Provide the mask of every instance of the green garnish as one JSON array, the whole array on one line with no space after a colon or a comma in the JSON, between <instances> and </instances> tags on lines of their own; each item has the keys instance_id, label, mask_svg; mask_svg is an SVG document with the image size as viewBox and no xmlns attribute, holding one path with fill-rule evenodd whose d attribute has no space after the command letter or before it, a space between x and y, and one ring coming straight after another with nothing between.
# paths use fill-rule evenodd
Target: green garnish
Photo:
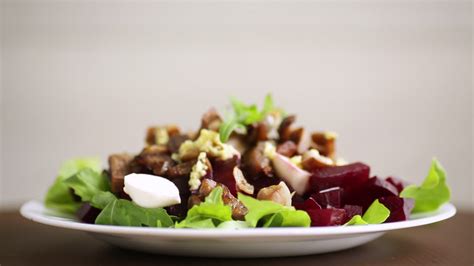
<instances>
[{"instance_id":1,"label":"green garnish","mask_svg":"<svg viewBox=\"0 0 474 266\"><path fill-rule=\"evenodd\" d=\"M446 183L446 173L439 161L434 158L432 161L431 167L427 176L421 186L412 185L408 186L400 193L400 197L405 198L413 198L415 201L415 205L411 213L428 212L437 210L440 206L450 200L450 190Z\"/></svg>"},{"instance_id":2,"label":"green garnish","mask_svg":"<svg viewBox=\"0 0 474 266\"><path fill-rule=\"evenodd\" d=\"M230 206L224 204L222 199L222 195L223 191L222 187L215 187L211 192L205 199L205 201L198 205L193 206L188 212L186 218L180 222L175 225L176 228L214 228L218 226L222 223L228 221L232 221L232 211Z\"/></svg>"},{"instance_id":3,"label":"green garnish","mask_svg":"<svg viewBox=\"0 0 474 266\"><path fill-rule=\"evenodd\" d=\"M233 111L228 115L222 123L219 129L220 138L222 142L226 142L229 138L232 132L237 129L244 131L246 130L246 126L250 125L254 123L262 121L268 114L274 111L278 111L281 112L281 110L275 108L273 100L271 94L267 94L265 98L262 110L257 109L259 108L255 104L249 105L245 104L235 98L231 98L231 102Z\"/></svg>"},{"instance_id":4,"label":"green garnish","mask_svg":"<svg viewBox=\"0 0 474 266\"><path fill-rule=\"evenodd\" d=\"M294 209L294 207L289 207L270 201L258 200L252 197L244 195L239 193L238 198L247 208L248 212L245 217L245 221L252 227L309 227L311 223L311 220L308 214L304 211Z\"/></svg>"},{"instance_id":5,"label":"green garnish","mask_svg":"<svg viewBox=\"0 0 474 266\"><path fill-rule=\"evenodd\" d=\"M80 202L75 201L73 195L70 190L71 188L67 183L66 185L65 180L75 175L82 170L87 169L89 173L94 173L94 175L100 175L101 169L101 164L99 159L95 158L80 158L78 159L70 160L65 162L61 167L59 171L59 174L54 183L49 189L46 195L45 200L45 206L52 209L67 213L73 213L77 211L81 204Z\"/></svg>"},{"instance_id":6,"label":"green garnish","mask_svg":"<svg viewBox=\"0 0 474 266\"><path fill-rule=\"evenodd\" d=\"M382 204L377 200L375 200L366 211L363 215L364 216L357 215L353 216L345 225L359 225L376 224L380 224L384 222L390 215L390 210Z\"/></svg>"}]
</instances>

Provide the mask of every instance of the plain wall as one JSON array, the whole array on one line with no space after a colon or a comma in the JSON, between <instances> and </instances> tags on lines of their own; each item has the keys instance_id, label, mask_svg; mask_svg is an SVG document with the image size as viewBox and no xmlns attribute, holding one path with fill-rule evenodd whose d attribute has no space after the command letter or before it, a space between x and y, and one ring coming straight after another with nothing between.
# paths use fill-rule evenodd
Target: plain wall
<instances>
[{"instance_id":1,"label":"plain wall","mask_svg":"<svg viewBox=\"0 0 474 266\"><path fill-rule=\"evenodd\" d=\"M289 112L298 114L298 123L312 130L332 130L339 133L338 153L350 161L362 161L371 165L373 174L384 177L394 175L419 183L427 173L432 156L436 156L446 168L454 202L462 208L473 208L472 103L472 3L468 1L291 1L270 2L258 1L223 2L145 1L3 1L1 16L1 69L3 90L1 112L1 207L15 207L32 198L41 199L54 179L61 161L78 156L98 155L106 162L107 154L124 151L138 152L142 147L146 127L153 124L177 123L185 129L197 129L201 114L211 106L222 108L228 104L228 96L233 95L248 102L261 102L268 91L273 93L276 103Z\"/></svg>"}]
</instances>

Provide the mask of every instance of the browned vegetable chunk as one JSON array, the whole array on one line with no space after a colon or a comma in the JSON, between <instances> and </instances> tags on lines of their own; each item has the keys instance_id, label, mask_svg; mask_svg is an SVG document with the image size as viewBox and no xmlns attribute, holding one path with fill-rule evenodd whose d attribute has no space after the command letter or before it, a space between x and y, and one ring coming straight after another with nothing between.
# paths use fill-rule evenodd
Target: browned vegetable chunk
<instances>
[{"instance_id":1,"label":"browned vegetable chunk","mask_svg":"<svg viewBox=\"0 0 474 266\"><path fill-rule=\"evenodd\" d=\"M167 144L165 143L157 143L157 137L156 135L159 129L164 129L169 139L173 136L181 134L180 133L180 129L175 125L168 125L166 126L161 126L149 127L147 130L146 136L145 140L148 145L163 144Z\"/></svg>"},{"instance_id":2,"label":"browned vegetable chunk","mask_svg":"<svg viewBox=\"0 0 474 266\"><path fill-rule=\"evenodd\" d=\"M201 129L208 129L214 131L219 131L220 123L221 125L222 120L217 111L215 108L211 108L204 114L201 120Z\"/></svg>"},{"instance_id":3,"label":"browned vegetable chunk","mask_svg":"<svg viewBox=\"0 0 474 266\"><path fill-rule=\"evenodd\" d=\"M185 135L180 134L176 135L170 136L169 140L167 144L167 148L170 153L176 153L179 151L179 147L180 147L182 143L189 139L190 139L188 135Z\"/></svg>"},{"instance_id":4,"label":"browned vegetable chunk","mask_svg":"<svg viewBox=\"0 0 474 266\"><path fill-rule=\"evenodd\" d=\"M205 178L202 182L197 194L191 196L188 201L189 208L200 203L204 201L205 197L210 194L210 193L215 187L219 186L223 188L223 193L222 197L224 204L229 205L232 210L232 215L233 219L240 220L244 220L245 215L248 213L248 209L235 197L231 194L229 190L225 185L221 184L209 179Z\"/></svg>"},{"instance_id":5,"label":"browned vegetable chunk","mask_svg":"<svg viewBox=\"0 0 474 266\"><path fill-rule=\"evenodd\" d=\"M132 164L133 169L135 172L148 173L160 176L166 176L167 172L175 163L167 153L167 148L159 145L153 145L143 149L141 153L133 159Z\"/></svg>"},{"instance_id":6,"label":"browned vegetable chunk","mask_svg":"<svg viewBox=\"0 0 474 266\"><path fill-rule=\"evenodd\" d=\"M289 115L283 119L278 129L279 136L280 138L280 142L282 142L286 141L290 139L291 129L291 125L295 122L296 118L297 117L293 115Z\"/></svg>"},{"instance_id":7,"label":"browned vegetable chunk","mask_svg":"<svg viewBox=\"0 0 474 266\"><path fill-rule=\"evenodd\" d=\"M119 196L123 196L124 192L123 193L124 179L125 175L130 174L130 163L133 158L131 155L123 153L124 154L116 154L110 155L108 159L109 167L109 171L111 182L111 188L112 192Z\"/></svg>"}]
</instances>

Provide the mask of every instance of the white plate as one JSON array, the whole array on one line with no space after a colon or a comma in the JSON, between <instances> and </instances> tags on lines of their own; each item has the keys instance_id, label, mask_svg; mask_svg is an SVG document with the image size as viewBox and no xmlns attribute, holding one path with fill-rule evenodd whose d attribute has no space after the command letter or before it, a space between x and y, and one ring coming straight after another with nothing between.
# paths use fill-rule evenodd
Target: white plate
<instances>
[{"instance_id":1,"label":"white plate","mask_svg":"<svg viewBox=\"0 0 474 266\"><path fill-rule=\"evenodd\" d=\"M21 209L21 214L32 221L53 226L88 232L99 239L124 248L165 254L191 256L216 257L271 257L304 255L322 253L347 249L366 243L379 237L388 231L419 226L438 222L452 217L456 212L455 207L449 203L444 205L436 212L414 215L407 221L375 225L296 228L263 228L234 230L212 229L189 229L155 228L97 225L80 223L72 217L66 217L45 208L43 204L37 201L31 201L24 204Z\"/></svg>"}]
</instances>

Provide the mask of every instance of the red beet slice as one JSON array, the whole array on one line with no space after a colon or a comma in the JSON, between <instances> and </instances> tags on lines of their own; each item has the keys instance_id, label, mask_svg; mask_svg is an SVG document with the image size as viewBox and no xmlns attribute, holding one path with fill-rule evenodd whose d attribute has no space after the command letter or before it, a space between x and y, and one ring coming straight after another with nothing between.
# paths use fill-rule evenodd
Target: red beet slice
<instances>
[{"instance_id":1,"label":"red beet slice","mask_svg":"<svg viewBox=\"0 0 474 266\"><path fill-rule=\"evenodd\" d=\"M227 160L220 160L216 159L211 161L213 172L213 180L224 185L228 188L232 195L237 196L237 187L235 179L233 174L233 170L235 166L239 165L240 160L236 155L232 158Z\"/></svg>"},{"instance_id":2,"label":"red beet slice","mask_svg":"<svg viewBox=\"0 0 474 266\"><path fill-rule=\"evenodd\" d=\"M364 213L373 201L382 197L394 196L398 196L398 192L395 186L388 182L384 180L377 177L372 177L366 182L361 186L354 190L349 191L344 194L344 200L343 200L345 204L356 205L362 206Z\"/></svg>"},{"instance_id":3,"label":"red beet slice","mask_svg":"<svg viewBox=\"0 0 474 266\"><path fill-rule=\"evenodd\" d=\"M335 208L340 208L341 206L341 201L343 189L339 187L334 187L328 189L322 190L316 193L312 194L312 197L324 208L332 207Z\"/></svg>"},{"instance_id":4,"label":"red beet slice","mask_svg":"<svg viewBox=\"0 0 474 266\"><path fill-rule=\"evenodd\" d=\"M306 211L313 210L319 210L323 208L317 203L315 199L311 197L305 200L297 198L296 194L295 197L293 200L292 205L298 210L302 210Z\"/></svg>"},{"instance_id":5,"label":"red beet slice","mask_svg":"<svg viewBox=\"0 0 474 266\"><path fill-rule=\"evenodd\" d=\"M333 187L338 187L352 189L361 185L369 179L370 170L369 166L362 163L354 163L348 165L333 167L329 167L317 169L313 171L310 180L311 187L312 191L318 191Z\"/></svg>"},{"instance_id":6,"label":"red beet slice","mask_svg":"<svg viewBox=\"0 0 474 266\"><path fill-rule=\"evenodd\" d=\"M346 210L344 209L330 208L326 209L314 210L306 210L309 215L311 219L311 226L329 226L342 225L347 220L346 217Z\"/></svg>"},{"instance_id":7,"label":"red beet slice","mask_svg":"<svg viewBox=\"0 0 474 266\"><path fill-rule=\"evenodd\" d=\"M353 205L345 205L344 208L346 211L346 221L343 222L345 223L350 220L353 216L358 215L362 215L363 213L362 207L361 206Z\"/></svg>"},{"instance_id":8,"label":"red beet slice","mask_svg":"<svg viewBox=\"0 0 474 266\"><path fill-rule=\"evenodd\" d=\"M412 209L413 209L414 205L414 201L413 199L409 199L401 198L397 196L386 196L388 197L383 197L379 198L379 202L386 206L390 211L390 215L385 222L390 222L403 221L408 219Z\"/></svg>"}]
</instances>

